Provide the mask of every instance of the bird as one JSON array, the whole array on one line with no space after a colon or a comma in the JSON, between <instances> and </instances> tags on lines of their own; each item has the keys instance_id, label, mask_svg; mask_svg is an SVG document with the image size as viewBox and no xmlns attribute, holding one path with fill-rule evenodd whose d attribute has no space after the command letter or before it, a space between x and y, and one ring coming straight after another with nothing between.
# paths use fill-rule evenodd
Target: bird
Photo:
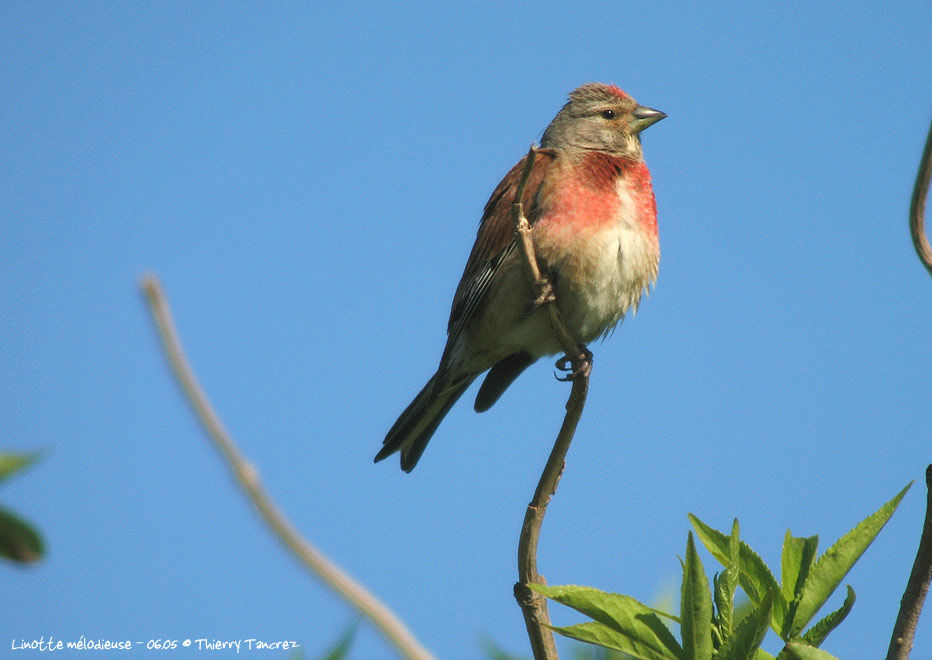
<instances>
[{"instance_id":1,"label":"bird","mask_svg":"<svg viewBox=\"0 0 932 660\"><path fill-rule=\"evenodd\" d=\"M540 270L551 284L555 302L571 335L584 345L610 333L627 312L636 310L643 295L651 289L658 275L659 249L656 203L649 170L643 158L640 132L667 116L661 111L639 104L615 84L587 83L576 88L543 133L521 197ZM523 371L541 357L563 353L542 306L532 304L535 298L515 238L511 210L526 161L526 155L502 179L485 205L474 244L452 302L445 346L437 370L387 433L375 463L399 451L402 471L412 471L442 419L477 377L487 371L473 405L477 413L488 410Z\"/></svg>"}]
</instances>

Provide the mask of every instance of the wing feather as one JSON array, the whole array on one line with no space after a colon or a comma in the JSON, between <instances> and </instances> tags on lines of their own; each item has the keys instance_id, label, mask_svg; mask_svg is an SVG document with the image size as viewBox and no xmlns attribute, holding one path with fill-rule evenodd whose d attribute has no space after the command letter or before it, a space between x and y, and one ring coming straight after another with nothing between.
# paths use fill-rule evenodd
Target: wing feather
<instances>
[{"instance_id":1,"label":"wing feather","mask_svg":"<svg viewBox=\"0 0 932 660\"><path fill-rule=\"evenodd\" d=\"M472 318L491 284L500 265L515 248L514 234L511 210L527 156L524 157L506 175L492 194L485 207L473 248L455 294L448 324L448 344L452 344ZM529 176L522 200L527 218L533 224L539 214L537 203L537 194L548 169L556 157L554 150L539 149Z\"/></svg>"}]
</instances>

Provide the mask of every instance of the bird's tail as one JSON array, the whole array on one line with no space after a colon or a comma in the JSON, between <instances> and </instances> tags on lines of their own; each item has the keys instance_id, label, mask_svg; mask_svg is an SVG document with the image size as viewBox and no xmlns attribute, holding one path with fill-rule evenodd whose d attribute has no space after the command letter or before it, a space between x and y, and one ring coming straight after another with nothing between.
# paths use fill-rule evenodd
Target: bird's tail
<instances>
[{"instance_id":1,"label":"bird's tail","mask_svg":"<svg viewBox=\"0 0 932 660\"><path fill-rule=\"evenodd\" d=\"M475 376L459 380L454 383L445 382L436 373L403 412L387 434L382 448L375 457L375 462L381 461L397 451L401 451L401 468L406 472L410 472L415 466L434 432L447 413L473 381Z\"/></svg>"}]
</instances>

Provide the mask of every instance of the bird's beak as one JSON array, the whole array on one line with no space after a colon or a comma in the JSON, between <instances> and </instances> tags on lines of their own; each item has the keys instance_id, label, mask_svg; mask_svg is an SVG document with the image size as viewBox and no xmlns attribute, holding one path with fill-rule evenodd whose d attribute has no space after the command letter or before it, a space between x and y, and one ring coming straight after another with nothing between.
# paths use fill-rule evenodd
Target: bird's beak
<instances>
[{"instance_id":1,"label":"bird's beak","mask_svg":"<svg viewBox=\"0 0 932 660\"><path fill-rule=\"evenodd\" d=\"M638 133L654 124L667 116L664 112L644 106L638 105L633 112L634 119L630 124L630 128L634 133Z\"/></svg>"}]
</instances>

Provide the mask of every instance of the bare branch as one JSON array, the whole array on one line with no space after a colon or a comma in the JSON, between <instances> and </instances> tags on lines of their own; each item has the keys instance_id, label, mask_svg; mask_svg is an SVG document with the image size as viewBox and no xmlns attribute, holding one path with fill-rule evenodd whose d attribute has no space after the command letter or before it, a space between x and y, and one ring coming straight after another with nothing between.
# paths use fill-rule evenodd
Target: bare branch
<instances>
[{"instance_id":1,"label":"bare branch","mask_svg":"<svg viewBox=\"0 0 932 660\"><path fill-rule=\"evenodd\" d=\"M579 369L588 358L586 354L580 351L580 346L574 339L563 321L553 293L551 283L542 274L536 259L532 228L524 213L522 199L529 176L536 158L537 149L533 144L528 153L512 207L512 215L516 236L531 285L537 294L535 304L546 305L552 329L566 355L572 362L574 371Z\"/></svg>"},{"instance_id":2,"label":"bare branch","mask_svg":"<svg viewBox=\"0 0 932 660\"><path fill-rule=\"evenodd\" d=\"M924 223L924 216L926 201L932 175L932 125L930 125L912 196L910 208L910 229L913 243L920 260L932 276L932 249L925 234Z\"/></svg>"},{"instance_id":3,"label":"bare branch","mask_svg":"<svg viewBox=\"0 0 932 660\"><path fill-rule=\"evenodd\" d=\"M911 651L914 637L922 609L932 581L932 464L926 470L927 501L924 523L916 558L902 598L900 608L891 638L886 660L907 660Z\"/></svg>"},{"instance_id":4,"label":"bare branch","mask_svg":"<svg viewBox=\"0 0 932 660\"><path fill-rule=\"evenodd\" d=\"M917 553L901 602L887 654L886 660L908 660L919 618L932 581L932 464L926 469L927 505L923 528ZM924 215L932 170L932 125L930 125L914 186L911 200L909 225L913 243L919 259L932 275L932 251L924 229Z\"/></svg>"},{"instance_id":5,"label":"bare branch","mask_svg":"<svg viewBox=\"0 0 932 660\"><path fill-rule=\"evenodd\" d=\"M308 570L317 575L329 587L375 625L403 657L409 660L434 660L432 655L418 642L398 617L363 587L343 572L300 534L265 491L261 484L256 470L241 453L210 404L184 353L173 322L169 306L158 279L153 275L146 275L141 284L157 327L165 355L187 399L215 446L221 453L236 480L272 532Z\"/></svg>"},{"instance_id":6,"label":"bare branch","mask_svg":"<svg viewBox=\"0 0 932 660\"><path fill-rule=\"evenodd\" d=\"M516 599L522 609L535 660L557 660L558 656L552 632L549 627L550 622L546 598L530 589L528 583L545 584L545 580L537 571L537 546L546 509L558 485L565 463L565 458L582 414L588 389L591 354L581 349L562 320L550 282L541 273L536 260L531 227L523 211L522 196L536 156L536 149L533 145L528 154L512 207L516 238L519 243L531 286L537 293L536 304L547 306L551 327L573 366L573 385L566 407L567 412L532 499L527 508L519 539L518 554L519 580L514 589Z\"/></svg>"}]
</instances>

